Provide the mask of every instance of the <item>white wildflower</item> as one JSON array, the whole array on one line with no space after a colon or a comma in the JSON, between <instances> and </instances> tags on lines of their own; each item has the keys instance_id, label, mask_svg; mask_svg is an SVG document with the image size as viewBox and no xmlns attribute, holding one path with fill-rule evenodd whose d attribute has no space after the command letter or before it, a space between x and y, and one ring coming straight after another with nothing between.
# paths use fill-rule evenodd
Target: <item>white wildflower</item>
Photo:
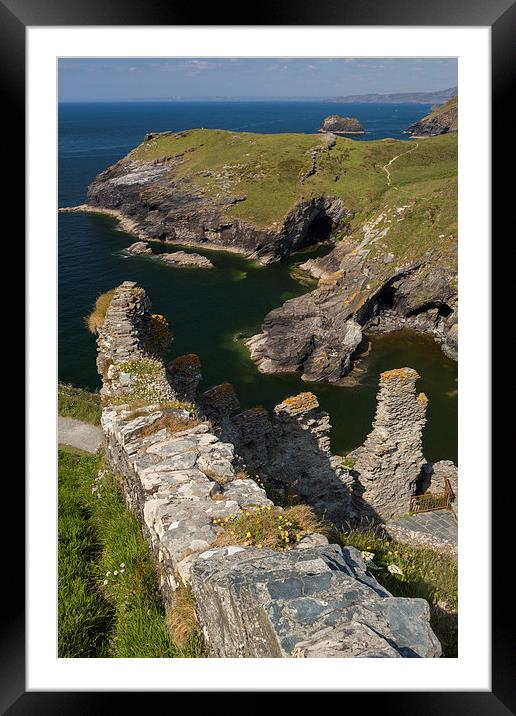
<instances>
[{"instance_id":1,"label":"white wildflower","mask_svg":"<svg viewBox=\"0 0 516 716\"><path fill-rule=\"evenodd\" d=\"M125 563L120 563L120 567L123 568L125 568Z\"/></svg>"},{"instance_id":2,"label":"white wildflower","mask_svg":"<svg viewBox=\"0 0 516 716\"><path fill-rule=\"evenodd\" d=\"M105 579L103 582L104 585L107 585L108 583L108 579Z\"/></svg>"},{"instance_id":3,"label":"white wildflower","mask_svg":"<svg viewBox=\"0 0 516 716\"><path fill-rule=\"evenodd\" d=\"M361 553L364 560L367 563L372 561L375 555L374 553L366 551L362 551Z\"/></svg>"},{"instance_id":4,"label":"white wildflower","mask_svg":"<svg viewBox=\"0 0 516 716\"><path fill-rule=\"evenodd\" d=\"M403 576L403 572L397 565L393 564L389 564L387 567L388 571L392 574Z\"/></svg>"},{"instance_id":5,"label":"white wildflower","mask_svg":"<svg viewBox=\"0 0 516 716\"><path fill-rule=\"evenodd\" d=\"M116 570L115 569L113 573L115 575L113 576L117 576L118 575L118 571Z\"/></svg>"}]
</instances>

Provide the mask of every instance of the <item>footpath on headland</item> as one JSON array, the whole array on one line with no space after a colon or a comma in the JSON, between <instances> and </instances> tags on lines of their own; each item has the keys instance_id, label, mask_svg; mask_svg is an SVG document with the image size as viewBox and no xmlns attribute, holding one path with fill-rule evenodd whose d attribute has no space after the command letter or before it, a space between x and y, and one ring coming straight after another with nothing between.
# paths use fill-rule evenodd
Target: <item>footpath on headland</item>
<instances>
[{"instance_id":1,"label":"footpath on headland","mask_svg":"<svg viewBox=\"0 0 516 716\"><path fill-rule=\"evenodd\" d=\"M89 453L96 453L102 443L103 435L101 428L74 418L58 416L58 443L77 448Z\"/></svg>"}]
</instances>

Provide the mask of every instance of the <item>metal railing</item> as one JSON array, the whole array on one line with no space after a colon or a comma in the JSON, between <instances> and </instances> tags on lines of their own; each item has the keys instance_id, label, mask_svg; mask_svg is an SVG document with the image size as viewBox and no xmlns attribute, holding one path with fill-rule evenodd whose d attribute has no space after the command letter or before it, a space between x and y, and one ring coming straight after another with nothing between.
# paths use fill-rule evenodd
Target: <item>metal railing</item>
<instances>
[{"instance_id":1,"label":"metal railing","mask_svg":"<svg viewBox=\"0 0 516 716\"><path fill-rule=\"evenodd\" d=\"M420 495L411 496L410 502L409 511L415 513L425 512L443 509L449 509L455 495L447 478L444 478L445 488L443 492L437 493L432 493L428 492Z\"/></svg>"}]
</instances>

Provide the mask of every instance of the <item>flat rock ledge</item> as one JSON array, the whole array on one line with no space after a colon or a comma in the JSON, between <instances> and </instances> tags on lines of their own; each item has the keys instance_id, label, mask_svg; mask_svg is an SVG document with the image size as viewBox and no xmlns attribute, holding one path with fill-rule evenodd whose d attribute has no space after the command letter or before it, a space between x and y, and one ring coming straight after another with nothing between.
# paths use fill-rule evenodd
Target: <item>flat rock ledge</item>
<instances>
[{"instance_id":1,"label":"flat rock ledge","mask_svg":"<svg viewBox=\"0 0 516 716\"><path fill-rule=\"evenodd\" d=\"M127 249L128 252L134 255L139 255L143 254L147 255L152 254L152 250L149 246L147 242L141 241L137 241L129 246Z\"/></svg>"},{"instance_id":2,"label":"flat rock ledge","mask_svg":"<svg viewBox=\"0 0 516 716\"><path fill-rule=\"evenodd\" d=\"M256 482L235 470L238 460L233 444L214 435L210 421L202 419L186 429L171 434L166 428L148 430L170 410L150 402L135 409L120 402L103 408L102 420L108 464L119 476L126 501L137 516L156 563L161 594L166 608L173 606L176 590L182 583L192 588L196 601L196 614L210 657L335 657L422 658L441 656L441 646L429 624L429 606L425 600L393 597L369 572L359 550L329 544L323 535L309 534L290 550L280 551L238 545L218 547L215 541L224 528L213 520L239 515L244 511L274 505ZM128 354L126 328L131 326L130 357L134 361L143 343L139 336L143 323L143 313L151 307L144 290L127 281L116 290L98 338L100 373L108 377L107 363L121 352ZM108 385L122 400L124 387L112 376Z\"/></svg>"},{"instance_id":3,"label":"flat rock ledge","mask_svg":"<svg viewBox=\"0 0 516 716\"><path fill-rule=\"evenodd\" d=\"M395 598L377 582L367 569L360 552L353 547L339 548L336 544L318 547L278 552L272 550L251 548L220 558L214 553L201 554L192 567L192 580L200 618L211 655L219 657L293 657L303 658L324 657L364 658L437 657L441 654L440 644L428 625L429 609L426 600Z\"/></svg>"},{"instance_id":4,"label":"flat rock ledge","mask_svg":"<svg viewBox=\"0 0 516 716\"><path fill-rule=\"evenodd\" d=\"M208 268L213 268L214 265L208 258L196 253L189 253L182 251L176 251L178 252L164 253L159 256L160 260L169 265L183 267Z\"/></svg>"}]
</instances>

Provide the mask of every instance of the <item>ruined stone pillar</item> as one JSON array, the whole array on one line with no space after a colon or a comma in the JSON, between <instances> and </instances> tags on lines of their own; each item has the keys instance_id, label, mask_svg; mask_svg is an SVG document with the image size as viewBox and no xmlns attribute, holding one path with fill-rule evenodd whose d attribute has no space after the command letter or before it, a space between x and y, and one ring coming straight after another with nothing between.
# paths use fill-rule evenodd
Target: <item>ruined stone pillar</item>
<instances>
[{"instance_id":1,"label":"ruined stone pillar","mask_svg":"<svg viewBox=\"0 0 516 716\"><path fill-rule=\"evenodd\" d=\"M140 358L143 352L143 324L149 315L150 302L144 290L137 286L136 282L126 281L115 289L113 297L107 309L103 325L98 329L97 345L98 349L97 366L99 373L103 376L110 364L117 364L129 360Z\"/></svg>"},{"instance_id":2,"label":"ruined stone pillar","mask_svg":"<svg viewBox=\"0 0 516 716\"><path fill-rule=\"evenodd\" d=\"M172 388L180 400L190 402L195 402L198 386L202 378L201 362L199 358L196 354L189 354L178 357L167 365L167 375Z\"/></svg>"},{"instance_id":3,"label":"ruined stone pillar","mask_svg":"<svg viewBox=\"0 0 516 716\"><path fill-rule=\"evenodd\" d=\"M380 386L377 399L378 403L372 432L368 436L363 446L352 453L356 460L354 469L358 475L358 485L355 492L358 510L361 515L375 521L385 521L408 512L410 499L416 490L424 460L422 449L422 430L426 422L427 398L423 392L416 395L415 382L421 376L412 368L401 368L383 372L380 376Z\"/></svg>"},{"instance_id":4,"label":"ruined stone pillar","mask_svg":"<svg viewBox=\"0 0 516 716\"><path fill-rule=\"evenodd\" d=\"M209 389L202 394L200 400L200 404L203 411L207 418L215 424L220 426L230 415L235 410L240 406L233 385L229 383L223 383Z\"/></svg>"},{"instance_id":5,"label":"ruined stone pillar","mask_svg":"<svg viewBox=\"0 0 516 716\"><path fill-rule=\"evenodd\" d=\"M103 323L98 329L97 345L98 349L97 368L102 380L101 396L104 400L131 394L133 398L147 399L152 403L151 394L157 402L172 401L175 397L168 383L161 357L171 339L167 321L163 316L150 313L151 304L143 288L130 281L126 281L114 290L112 299L107 308ZM144 377L141 373L144 369L153 374L153 391L138 395L138 386L145 382ZM134 373L127 364L140 361L140 370Z\"/></svg>"}]
</instances>

